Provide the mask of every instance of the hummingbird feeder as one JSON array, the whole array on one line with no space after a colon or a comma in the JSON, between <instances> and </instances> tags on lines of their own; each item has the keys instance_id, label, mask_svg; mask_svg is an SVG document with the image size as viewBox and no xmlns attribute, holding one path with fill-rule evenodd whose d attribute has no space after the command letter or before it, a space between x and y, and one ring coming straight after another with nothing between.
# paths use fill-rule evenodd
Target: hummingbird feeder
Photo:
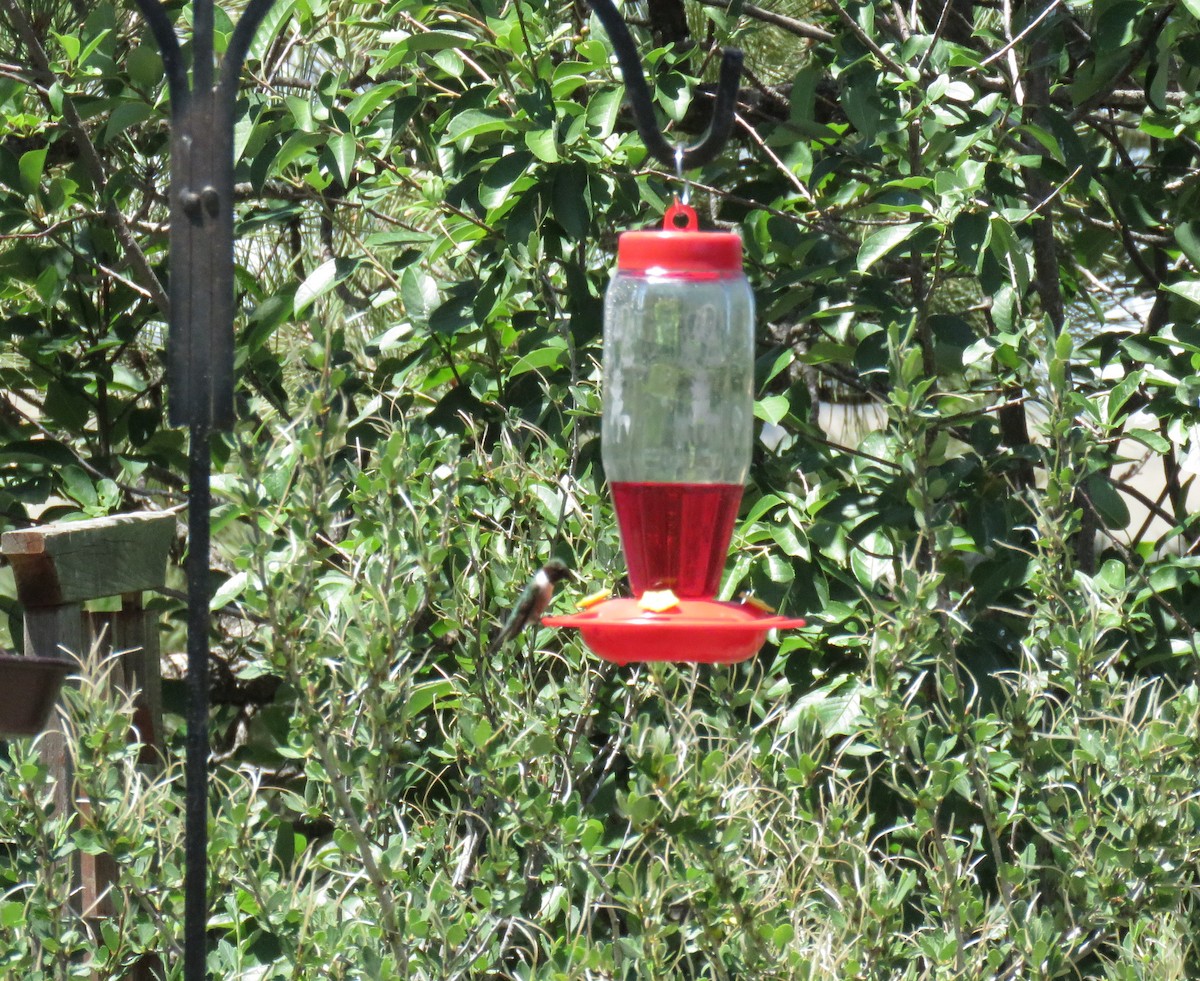
<instances>
[{"instance_id":1,"label":"hummingbird feeder","mask_svg":"<svg viewBox=\"0 0 1200 981\"><path fill-rule=\"evenodd\" d=\"M662 230L629 231L619 237L617 272L606 293L604 322L602 452L634 597L610 599L574 615L544 618L546 625L577 628L592 651L614 662L663 661L729 663L752 657L773 628L804 626L804 621L775 615L760 604L720 602L715 599L750 464L753 428L754 300L742 267L742 243L737 233L699 231L695 210L677 201L665 214ZM735 49L724 50L712 121L702 141L690 148L672 148L659 129L633 41L612 0L589 0L613 43L640 134L651 154L682 172L713 159L727 142L733 123L743 54Z\"/></svg>"},{"instance_id":2,"label":"hummingbird feeder","mask_svg":"<svg viewBox=\"0 0 1200 981\"><path fill-rule=\"evenodd\" d=\"M607 291L604 322L602 452L634 598L611 599L573 615L545 618L546 625L578 628L589 647L604 658L621 663L640 661L736 662L755 654L772 628L803 626L805 621L778 616L756 604L720 602L716 598L750 463L753 433L754 300L742 267L742 243L737 233L699 231L695 210L678 202L666 211L662 230L629 231L619 237L617 272Z\"/></svg>"}]
</instances>

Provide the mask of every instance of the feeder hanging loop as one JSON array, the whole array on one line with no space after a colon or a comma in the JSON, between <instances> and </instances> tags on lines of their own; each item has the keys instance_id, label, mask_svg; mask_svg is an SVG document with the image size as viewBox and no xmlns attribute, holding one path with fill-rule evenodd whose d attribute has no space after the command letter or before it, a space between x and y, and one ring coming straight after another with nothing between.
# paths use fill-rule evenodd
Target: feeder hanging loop
<instances>
[{"instance_id":1,"label":"feeder hanging loop","mask_svg":"<svg viewBox=\"0 0 1200 981\"><path fill-rule=\"evenodd\" d=\"M744 56L739 48L723 48L713 114L708 130L699 142L680 151L663 136L654 111L652 99L632 37L612 0L587 0L608 34L619 63L638 131L651 154L666 165L687 169L697 168L713 160L725 146L732 131L740 77Z\"/></svg>"}]
</instances>

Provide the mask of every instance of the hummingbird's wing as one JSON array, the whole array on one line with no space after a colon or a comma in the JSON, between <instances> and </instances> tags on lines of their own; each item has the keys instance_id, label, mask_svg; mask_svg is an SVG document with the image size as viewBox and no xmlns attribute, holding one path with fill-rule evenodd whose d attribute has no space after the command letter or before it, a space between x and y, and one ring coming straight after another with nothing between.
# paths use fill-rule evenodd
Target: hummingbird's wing
<instances>
[{"instance_id":1,"label":"hummingbird's wing","mask_svg":"<svg viewBox=\"0 0 1200 981\"><path fill-rule=\"evenodd\" d=\"M521 631L526 625L538 619L547 608L554 593L554 584L566 574L566 565L558 560L553 560L541 568L525 588L512 612L488 650L489 655L495 652L501 645Z\"/></svg>"},{"instance_id":2,"label":"hummingbird's wing","mask_svg":"<svg viewBox=\"0 0 1200 981\"><path fill-rule=\"evenodd\" d=\"M494 654L501 646L520 632L538 613L538 585L535 579L528 584L508 617L488 648L488 655ZM543 601L542 608L546 605Z\"/></svg>"}]
</instances>

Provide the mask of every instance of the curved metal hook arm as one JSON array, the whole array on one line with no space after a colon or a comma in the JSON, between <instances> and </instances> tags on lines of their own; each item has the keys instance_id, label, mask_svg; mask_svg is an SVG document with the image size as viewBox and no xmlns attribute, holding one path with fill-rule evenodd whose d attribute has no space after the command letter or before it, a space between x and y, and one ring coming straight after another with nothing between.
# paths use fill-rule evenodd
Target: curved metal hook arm
<instances>
[{"instance_id":1,"label":"curved metal hook arm","mask_svg":"<svg viewBox=\"0 0 1200 981\"><path fill-rule=\"evenodd\" d=\"M231 98L235 96L244 61L258 29L273 6L274 0L250 0L235 26L223 60L219 85L222 90L228 93L226 97Z\"/></svg>"},{"instance_id":2,"label":"curved metal hook arm","mask_svg":"<svg viewBox=\"0 0 1200 981\"><path fill-rule=\"evenodd\" d=\"M184 106L189 96L188 76L181 47L173 25L163 4L157 0L134 0L145 20L162 54L165 72L173 105ZM234 97L244 60L258 28L272 7L274 0L250 0L235 26L221 66L220 88L225 99Z\"/></svg>"},{"instance_id":3,"label":"curved metal hook arm","mask_svg":"<svg viewBox=\"0 0 1200 981\"><path fill-rule=\"evenodd\" d=\"M654 111L652 97L645 78L633 39L612 0L587 0L605 28L618 59L638 130L649 151L667 166L693 169L711 161L721 152L732 131L743 58L742 50L733 48L723 49L714 110L708 131L699 142L687 148L677 157L677 148L664 137Z\"/></svg>"},{"instance_id":4,"label":"curved metal hook arm","mask_svg":"<svg viewBox=\"0 0 1200 981\"><path fill-rule=\"evenodd\" d=\"M182 51L173 25L163 5L156 0L134 0L147 23L161 52L172 105L182 106L187 101L189 90L188 86L187 69L184 64Z\"/></svg>"}]
</instances>

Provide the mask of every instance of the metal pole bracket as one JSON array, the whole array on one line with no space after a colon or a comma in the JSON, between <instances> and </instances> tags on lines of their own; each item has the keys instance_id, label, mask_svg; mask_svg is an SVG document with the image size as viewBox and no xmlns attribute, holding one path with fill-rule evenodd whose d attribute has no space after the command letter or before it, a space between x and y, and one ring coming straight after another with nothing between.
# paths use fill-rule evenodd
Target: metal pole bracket
<instances>
[{"instance_id":1,"label":"metal pole bracket","mask_svg":"<svg viewBox=\"0 0 1200 981\"><path fill-rule=\"evenodd\" d=\"M712 118L704 137L694 145L680 149L665 138L656 117L651 96L632 37L612 0L587 0L605 28L616 54L637 127L649 152L664 164L682 171L697 168L711 161L722 151L732 132L741 73L744 57L741 49L723 48Z\"/></svg>"}]
</instances>

